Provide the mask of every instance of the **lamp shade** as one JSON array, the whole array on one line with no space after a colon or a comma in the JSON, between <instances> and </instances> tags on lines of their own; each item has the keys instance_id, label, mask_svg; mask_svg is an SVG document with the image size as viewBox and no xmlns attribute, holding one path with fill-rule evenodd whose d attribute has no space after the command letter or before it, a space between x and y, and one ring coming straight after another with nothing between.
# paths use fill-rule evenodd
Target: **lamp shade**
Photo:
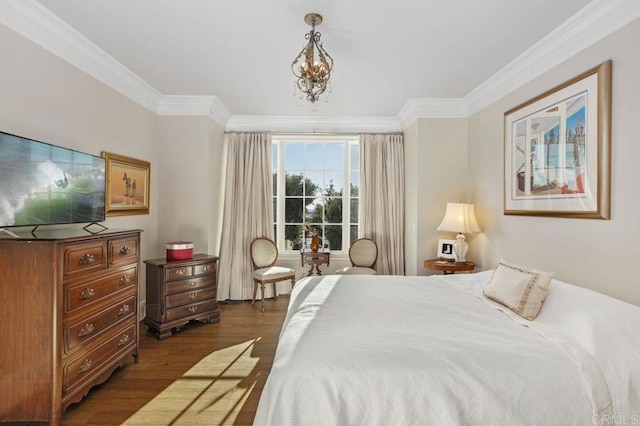
<instances>
[{"instance_id":1,"label":"lamp shade","mask_svg":"<svg viewBox=\"0 0 640 426\"><path fill-rule=\"evenodd\" d=\"M474 210L474 204L452 203L447 203L445 215L437 230L446 232L469 233L473 233L480 232L481 230L476 220Z\"/></svg>"}]
</instances>

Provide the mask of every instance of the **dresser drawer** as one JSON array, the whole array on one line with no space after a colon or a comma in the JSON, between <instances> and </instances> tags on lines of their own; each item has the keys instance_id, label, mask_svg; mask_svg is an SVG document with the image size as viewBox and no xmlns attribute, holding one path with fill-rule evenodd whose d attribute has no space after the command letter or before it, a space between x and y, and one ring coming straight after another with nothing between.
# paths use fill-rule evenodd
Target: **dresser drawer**
<instances>
[{"instance_id":1,"label":"dresser drawer","mask_svg":"<svg viewBox=\"0 0 640 426\"><path fill-rule=\"evenodd\" d=\"M78 244L72 244L65 246L64 257L64 272L65 276L72 276L95 271L107 268L107 246L106 241L93 242Z\"/></svg>"},{"instance_id":2,"label":"dresser drawer","mask_svg":"<svg viewBox=\"0 0 640 426\"><path fill-rule=\"evenodd\" d=\"M166 318L167 322L181 319L199 315L208 311L212 311L217 308L217 304L216 300L208 300L201 302L192 304L166 310Z\"/></svg>"},{"instance_id":3,"label":"dresser drawer","mask_svg":"<svg viewBox=\"0 0 640 426\"><path fill-rule=\"evenodd\" d=\"M136 296L132 296L122 301L117 303L106 309L84 318L69 325L65 328L65 349L67 354L80 345L90 341L96 337L102 334L116 324L125 320L133 315L136 310Z\"/></svg>"},{"instance_id":4,"label":"dresser drawer","mask_svg":"<svg viewBox=\"0 0 640 426\"><path fill-rule=\"evenodd\" d=\"M68 315L73 314L76 309L88 306L112 296L135 290L137 281L137 267L135 266L107 277L73 286L67 286L65 289L65 313Z\"/></svg>"},{"instance_id":5,"label":"dresser drawer","mask_svg":"<svg viewBox=\"0 0 640 426\"><path fill-rule=\"evenodd\" d=\"M189 291L182 293L171 295L166 298L166 308L172 308L184 305L202 301L207 299L211 299L215 298L216 294L216 286L205 288L199 290Z\"/></svg>"},{"instance_id":6,"label":"dresser drawer","mask_svg":"<svg viewBox=\"0 0 640 426\"><path fill-rule=\"evenodd\" d=\"M171 280L182 279L193 275L193 266L181 266L183 267L170 268L166 268L165 272L167 281Z\"/></svg>"},{"instance_id":7,"label":"dresser drawer","mask_svg":"<svg viewBox=\"0 0 640 426\"><path fill-rule=\"evenodd\" d=\"M213 276L203 276L201 277L197 277L191 278L184 280L168 282L166 284L166 294L169 295L197 289L213 284Z\"/></svg>"},{"instance_id":8,"label":"dresser drawer","mask_svg":"<svg viewBox=\"0 0 640 426\"><path fill-rule=\"evenodd\" d=\"M117 265L133 263L137 263L139 250L137 237L133 236L132 237L113 240L108 242L110 264Z\"/></svg>"},{"instance_id":9,"label":"dresser drawer","mask_svg":"<svg viewBox=\"0 0 640 426\"><path fill-rule=\"evenodd\" d=\"M63 370L63 393L68 393L85 384L95 377L102 373L107 366L114 360L117 360L121 353L130 350L131 347L135 346L137 341L135 320L132 319L127 327L121 329L108 338L105 343L84 355L64 365Z\"/></svg>"},{"instance_id":10,"label":"dresser drawer","mask_svg":"<svg viewBox=\"0 0 640 426\"><path fill-rule=\"evenodd\" d=\"M210 263L201 264L195 265L193 267L194 271L194 275L213 274L215 274L216 270L216 265L215 261Z\"/></svg>"}]
</instances>

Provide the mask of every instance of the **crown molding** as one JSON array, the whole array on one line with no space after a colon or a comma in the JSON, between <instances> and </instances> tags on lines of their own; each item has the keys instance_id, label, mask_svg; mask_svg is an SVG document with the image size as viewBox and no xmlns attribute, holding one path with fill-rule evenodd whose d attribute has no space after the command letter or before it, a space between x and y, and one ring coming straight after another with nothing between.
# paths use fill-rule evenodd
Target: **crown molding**
<instances>
[{"instance_id":1,"label":"crown molding","mask_svg":"<svg viewBox=\"0 0 640 426\"><path fill-rule=\"evenodd\" d=\"M221 101L215 96L180 96L166 95L161 97L157 110L158 115L195 116L208 116L220 127L224 129L227 123L232 116L231 114Z\"/></svg>"},{"instance_id":2,"label":"crown molding","mask_svg":"<svg viewBox=\"0 0 640 426\"><path fill-rule=\"evenodd\" d=\"M324 133L328 132L345 133L384 133L401 132L403 128L399 120L395 117L338 117L306 116L302 117L296 116L269 116L233 115L226 124L226 131L246 131L287 133L291 132L310 133Z\"/></svg>"},{"instance_id":3,"label":"crown molding","mask_svg":"<svg viewBox=\"0 0 640 426\"><path fill-rule=\"evenodd\" d=\"M5 0L0 3L0 22L30 40L129 98L150 110L155 112L162 94L139 77L39 3L32 0Z\"/></svg>"},{"instance_id":4,"label":"crown molding","mask_svg":"<svg viewBox=\"0 0 640 426\"><path fill-rule=\"evenodd\" d=\"M468 116L466 101L461 98L443 98L423 99L413 98L408 100L397 116L403 127L406 127L418 118L464 118Z\"/></svg>"},{"instance_id":5,"label":"crown molding","mask_svg":"<svg viewBox=\"0 0 640 426\"><path fill-rule=\"evenodd\" d=\"M1 0L0 5L0 23L20 34L146 108L160 115L207 115L223 129L234 131L329 132L396 132L420 118L468 117L493 103L634 20L640 17L640 0L594 0L463 98L409 99L396 117L344 117L242 116L232 115L216 96L170 96L162 94L35 0Z\"/></svg>"},{"instance_id":6,"label":"crown molding","mask_svg":"<svg viewBox=\"0 0 640 426\"><path fill-rule=\"evenodd\" d=\"M636 19L640 16L640 0L594 0L508 64L472 91L464 98L470 116L476 113L558 65Z\"/></svg>"}]
</instances>

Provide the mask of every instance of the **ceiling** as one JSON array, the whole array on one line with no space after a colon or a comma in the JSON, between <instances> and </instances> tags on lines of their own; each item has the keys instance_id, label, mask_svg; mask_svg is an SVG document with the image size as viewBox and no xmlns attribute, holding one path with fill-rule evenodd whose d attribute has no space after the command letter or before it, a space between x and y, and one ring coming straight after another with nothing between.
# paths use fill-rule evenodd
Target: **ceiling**
<instances>
[{"instance_id":1,"label":"ceiling","mask_svg":"<svg viewBox=\"0 0 640 426\"><path fill-rule=\"evenodd\" d=\"M395 0L344 1L332 0L237 0L233 1L189 0L39 0L40 3L163 95L216 96L233 115L359 117L395 116L411 98L435 99L464 97L589 3L585 0ZM304 34L311 29L302 19L308 11L323 14L324 21L318 28L325 48L335 60L329 103L319 102L316 112L293 96L293 78L290 71L291 62L305 44Z\"/></svg>"}]
</instances>

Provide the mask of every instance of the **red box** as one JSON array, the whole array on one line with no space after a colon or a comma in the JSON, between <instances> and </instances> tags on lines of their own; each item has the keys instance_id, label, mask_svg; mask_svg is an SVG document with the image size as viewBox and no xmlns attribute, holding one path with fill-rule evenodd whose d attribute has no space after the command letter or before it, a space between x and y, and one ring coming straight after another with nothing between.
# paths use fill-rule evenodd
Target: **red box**
<instances>
[{"instance_id":1,"label":"red box","mask_svg":"<svg viewBox=\"0 0 640 426\"><path fill-rule=\"evenodd\" d=\"M184 241L179 241L173 242L166 243L166 257L167 261L178 261L191 260L193 257L193 249L194 245L192 242Z\"/></svg>"}]
</instances>

